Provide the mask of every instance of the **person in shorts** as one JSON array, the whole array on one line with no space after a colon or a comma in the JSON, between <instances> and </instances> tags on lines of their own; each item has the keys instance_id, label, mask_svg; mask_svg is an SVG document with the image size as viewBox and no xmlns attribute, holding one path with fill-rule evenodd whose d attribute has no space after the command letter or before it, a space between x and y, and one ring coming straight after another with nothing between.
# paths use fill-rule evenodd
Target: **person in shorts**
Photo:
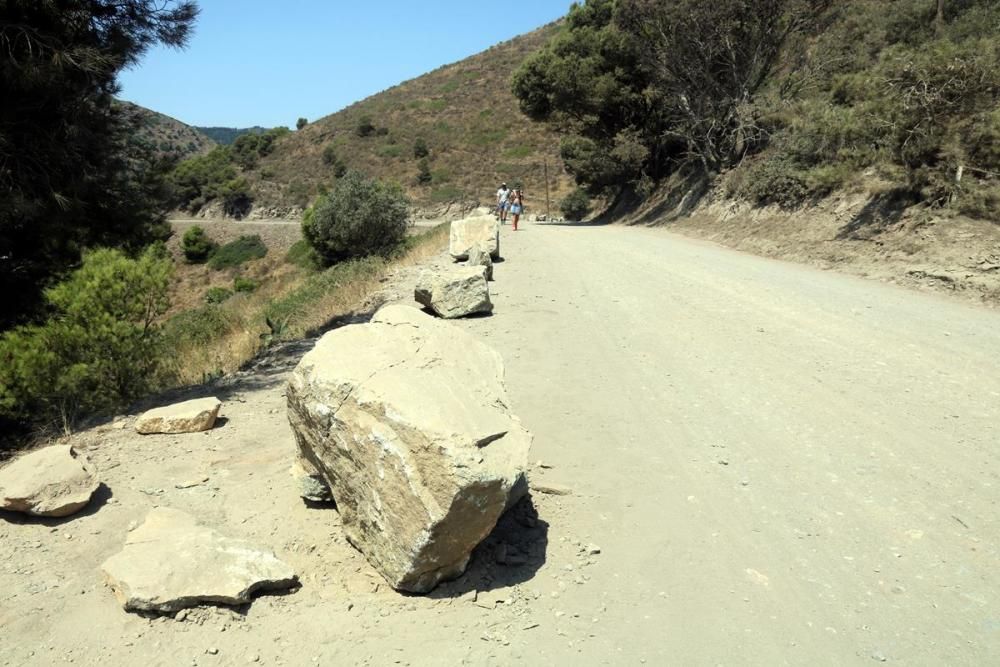
<instances>
[{"instance_id":1,"label":"person in shorts","mask_svg":"<svg viewBox=\"0 0 1000 667\"><path fill-rule=\"evenodd\" d=\"M521 189L512 190L509 200L510 204L510 213L512 216L513 231L517 231L518 229L519 218L523 212L524 203L523 202L523 195Z\"/></svg>"},{"instance_id":2,"label":"person in shorts","mask_svg":"<svg viewBox=\"0 0 1000 667\"><path fill-rule=\"evenodd\" d=\"M505 224L508 210L508 200L510 192L506 183L502 183L496 194L496 210L501 224Z\"/></svg>"}]
</instances>

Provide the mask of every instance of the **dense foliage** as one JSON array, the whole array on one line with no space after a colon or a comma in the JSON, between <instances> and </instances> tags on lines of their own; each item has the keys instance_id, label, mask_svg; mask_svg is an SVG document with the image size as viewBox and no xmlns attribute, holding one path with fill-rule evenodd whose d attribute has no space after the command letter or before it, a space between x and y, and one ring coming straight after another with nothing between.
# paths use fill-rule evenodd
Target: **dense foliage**
<instances>
[{"instance_id":1,"label":"dense foliage","mask_svg":"<svg viewBox=\"0 0 1000 667\"><path fill-rule=\"evenodd\" d=\"M379 254L386 254L396 248L404 239L407 227L409 202L399 187L368 179L357 172L348 172L335 183L328 194L320 197L314 205L306 211L303 221L303 235L324 263L328 265L348 259Z\"/></svg>"},{"instance_id":2,"label":"dense foliage","mask_svg":"<svg viewBox=\"0 0 1000 667\"><path fill-rule=\"evenodd\" d=\"M202 227L195 225L186 230L182 238L181 245L181 249L187 261L191 263L202 263L206 262L219 246L210 238L207 235Z\"/></svg>"},{"instance_id":3,"label":"dense foliage","mask_svg":"<svg viewBox=\"0 0 1000 667\"><path fill-rule=\"evenodd\" d=\"M693 168L708 176L734 170L731 192L760 203L794 204L828 193L869 168L908 192L913 200L934 204L954 203L970 214L998 213L1000 198L1000 124L1000 3L990 0L718 0L589 0L572 8L560 33L522 65L511 84L525 114L559 128L565 134L561 151L568 169L591 194L617 195L624 189L648 193L651 184L676 171Z\"/></svg>"},{"instance_id":4,"label":"dense foliage","mask_svg":"<svg viewBox=\"0 0 1000 667\"><path fill-rule=\"evenodd\" d=\"M241 236L235 240L221 246L213 252L208 262L211 268L218 270L237 267L251 260L265 257L268 250L259 234Z\"/></svg>"},{"instance_id":5,"label":"dense foliage","mask_svg":"<svg viewBox=\"0 0 1000 667\"><path fill-rule=\"evenodd\" d=\"M156 321L168 308L167 297L172 265L162 244L152 246L139 259L131 259L118 250L101 249L86 253L82 266L65 281L46 290L45 297L54 314L45 324L19 326L0 336L0 359L5 371L0 377L0 415L17 420L57 423L66 430L83 414L115 408L142 394L152 382L161 357L160 336Z\"/></svg>"},{"instance_id":6,"label":"dense foliage","mask_svg":"<svg viewBox=\"0 0 1000 667\"><path fill-rule=\"evenodd\" d=\"M77 264L84 249L106 244L136 250L163 233L161 211L165 196L157 170L143 155L129 152L128 135L133 128L122 108L113 104L117 73L134 63L154 44L181 46L187 41L197 10L192 2L140 0L61 0L57 2L10 0L0 3L0 223L0 329L40 315L43 289L58 275Z\"/></svg>"},{"instance_id":7,"label":"dense foliage","mask_svg":"<svg viewBox=\"0 0 1000 667\"><path fill-rule=\"evenodd\" d=\"M584 220L591 210L591 201L585 190L578 188L565 197L560 203L560 209L566 220L573 221L580 221Z\"/></svg>"}]
</instances>

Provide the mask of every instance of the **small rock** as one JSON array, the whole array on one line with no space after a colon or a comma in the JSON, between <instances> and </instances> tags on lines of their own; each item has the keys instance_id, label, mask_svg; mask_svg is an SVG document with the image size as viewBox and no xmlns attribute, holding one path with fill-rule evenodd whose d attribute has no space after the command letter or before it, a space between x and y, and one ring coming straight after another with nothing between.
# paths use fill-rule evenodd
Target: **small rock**
<instances>
[{"instance_id":1,"label":"small rock","mask_svg":"<svg viewBox=\"0 0 1000 667\"><path fill-rule=\"evenodd\" d=\"M205 483L209 481L208 477L190 480L176 484L174 488L181 489L187 489L195 487Z\"/></svg>"},{"instance_id":2,"label":"small rock","mask_svg":"<svg viewBox=\"0 0 1000 667\"><path fill-rule=\"evenodd\" d=\"M193 433L207 431L213 428L222 404L216 397L191 400L150 410L143 414L136 420L135 427L136 431L141 434L149 434L162 433L170 434Z\"/></svg>"},{"instance_id":3,"label":"small rock","mask_svg":"<svg viewBox=\"0 0 1000 667\"><path fill-rule=\"evenodd\" d=\"M565 496L572 495L572 490L568 487L560 484L544 483L531 483L531 489L542 494L550 495Z\"/></svg>"},{"instance_id":4,"label":"small rock","mask_svg":"<svg viewBox=\"0 0 1000 667\"><path fill-rule=\"evenodd\" d=\"M210 655L216 655L219 653L219 649L214 647L212 647L208 649L207 648L206 653Z\"/></svg>"},{"instance_id":5,"label":"small rock","mask_svg":"<svg viewBox=\"0 0 1000 667\"><path fill-rule=\"evenodd\" d=\"M0 470L0 509L47 517L65 517L80 511L88 504L100 485L94 469L83 455L77 453L71 445L55 445L28 453Z\"/></svg>"},{"instance_id":6,"label":"small rock","mask_svg":"<svg viewBox=\"0 0 1000 667\"><path fill-rule=\"evenodd\" d=\"M590 555L597 555L601 553L601 548L594 544L589 544L586 548L586 552Z\"/></svg>"}]
</instances>

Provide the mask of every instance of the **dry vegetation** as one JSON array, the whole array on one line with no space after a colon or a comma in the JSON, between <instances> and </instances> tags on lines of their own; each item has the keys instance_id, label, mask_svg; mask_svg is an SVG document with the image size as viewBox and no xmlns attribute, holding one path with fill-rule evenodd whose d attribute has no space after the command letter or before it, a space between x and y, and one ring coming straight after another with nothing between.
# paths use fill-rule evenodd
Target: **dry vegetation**
<instances>
[{"instance_id":1,"label":"dry vegetation","mask_svg":"<svg viewBox=\"0 0 1000 667\"><path fill-rule=\"evenodd\" d=\"M323 153L331 149L343 165L381 179L399 182L418 205L425 207L439 203L489 201L500 179L523 184L530 209L542 213L545 199L544 165L547 160L552 201L556 202L571 189L571 178L563 172L558 136L550 129L530 121L520 113L510 87L511 75L525 58L539 49L560 28L550 25L392 88L314 122L277 143L274 151L248 175L257 206L304 206L335 178L335 167ZM418 185L419 159L413 152L416 139L423 138L429 149L430 184ZM359 136L358 127L366 116L375 128L369 136Z\"/></svg>"},{"instance_id":2,"label":"dry vegetation","mask_svg":"<svg viewBox=\"0 0 1000 667\"><path fill-rule=\"evenodd\" d=\"M121 102L122 106L138 120L139 130L129 139L149 155L164 158L183 159L208 153L217 143L194 128L161 113L127 102Z\"/></svg>"},{"instance_id":3,"label":"dry vegetation","mask_svg":"<svg viewBox=\"0 0 1000 667\"><path fill-rule=\"evenodd\" d=\"M166 323L165 330L173 352L166 371L171 384L184 385L198 383L238 369L272 343L314 335L330 323L369 305L381 284L393 270L414 264L439 252L447 240L448 225L441 225L410 239L403 250L394 259L370 258L343 263L318 272L295 266L285 260L287 248L273 247L267 256L234 269L214 271L206 266L180 265L173 288L171 317ZM236 276L251 278L261 284L257 291L236 294L218 305L205 304L205 296L212 287L231 287Z\"/></svg>"}]
</instances>

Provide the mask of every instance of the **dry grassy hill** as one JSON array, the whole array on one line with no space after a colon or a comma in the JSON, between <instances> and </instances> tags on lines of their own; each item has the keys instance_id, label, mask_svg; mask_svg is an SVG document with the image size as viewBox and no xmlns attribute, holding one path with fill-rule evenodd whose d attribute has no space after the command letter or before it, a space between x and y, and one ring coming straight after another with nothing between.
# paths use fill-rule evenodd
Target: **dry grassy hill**
<instances>
[{"instance_id":1,"label":"dry grassy hill","mask_svg":"<svg viewBox=\"0 0 1000 667\"><path fill-rule=\"evenodd\" d=\"M171 157L179 160L208 153L217 143L194 128L163 114L129 102L120 101L127 113L137 119L141 129L129 139L144 151L157 157Z\"/></svg>"},{"instance_id":2,"label":"dry grassy hill","mask_svg":"<svg viewBox=\"0 0 1000 667\"><path fill-rule=\"evenodd\" d=\"M547 161L553 207L572 188L572 179L564 173L558 153L559 137L548 128L530 121L520 113L509 84L512 73L527 56L541 47L559 28L556 23L493 47L484 52L399 85L314 122L277 142L274 150L248 175L257 206L304 206L335 178L336 163L331 161L331 151L342 165L376 177L400 183L418 205L425 207L460 202L490 201L500 180L523 184L530 211L543 213L545 204L545 165ZM414 155L414 143L423 137L429 149L430 184L420 185L417 181L420 160ZM359 136L358 127L366 117L375 128L368 136Z\"/></svg>"}]
</instances>

